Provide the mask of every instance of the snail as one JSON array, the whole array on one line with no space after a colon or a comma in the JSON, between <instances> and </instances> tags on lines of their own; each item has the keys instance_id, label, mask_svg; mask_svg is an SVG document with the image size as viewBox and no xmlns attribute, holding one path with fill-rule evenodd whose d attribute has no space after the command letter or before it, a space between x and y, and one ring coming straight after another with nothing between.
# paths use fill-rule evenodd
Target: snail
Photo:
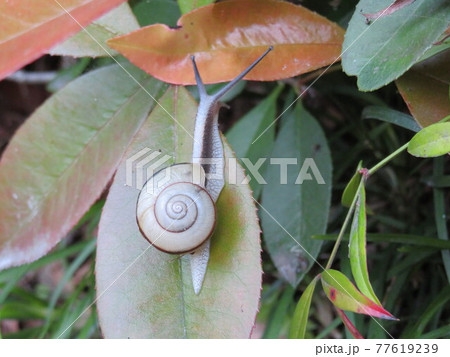
<instances>
[{"instance_id":1,"label":"snail","mask_svg":"<svg viewBox=\"0 0 450 357\"><path fill-rule=\"evenodd\" d=\"M138 197L136 212L137 223L142 234L153 246L164 252L172 254L183 254L190 253L191 272L195 294L200 293L209 258L209 239L213 234L216 222L216 211L215 204L224 186L224 151L218 127L218 113L221 106L219 99L232 88L272 50L271 47L239 75L216 93L212 95L208 95L195 62L195 56L191 57L200 100L195 121L192 163L185 163L175 164L158 171L145 183Z\"/></svg>"}]
</instances>

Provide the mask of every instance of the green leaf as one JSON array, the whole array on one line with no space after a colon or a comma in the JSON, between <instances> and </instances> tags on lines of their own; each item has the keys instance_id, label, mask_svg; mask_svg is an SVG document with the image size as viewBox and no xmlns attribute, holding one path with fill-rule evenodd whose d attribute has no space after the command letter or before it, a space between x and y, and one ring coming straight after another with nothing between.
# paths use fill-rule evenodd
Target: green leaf
<instances>
[{"instance_id":1,"label":"green leaf","mask_svg":"<svg viewBox=\"0 0 450 357\"><path fill-rule=\"evenodd\" d=\"M257 170L263 179L268 162L268 158L273 148L275 137L275 126L271 124L274 122L276 114L276 103L283 86L278 86L271 94L237 122L228 132L226 136L237 157L244 160L244 168L248 164L257 166L258 161L263 163ZM250 179L249 183L255 198L259 196L261 186L254 174L247 168Z\"/></svg>"},{"instance_id":2,"label":"green leaf","mask_svg":"<svg viewBox=\"0 0 450 357\"><path fill-rule=\"evenodd\" d=\"M33 261L47 253L76 223L99 196L109 181L131 139L155 103L149 96L159 97L163 84L130 65L124 67L129 74L118 66L112 65L89 73L70 83L44 103L25 123L16 133L4 153L0 162L0 263L0 269ZM130 78L130 73L135 79Z\"/></svg>"},{"instance_id":3,"label":"green leaf","mask_svg":"<svg viewBox=\"0 0 450 357\"><path fill-rule=\"evenodd\" d=\"M184 14L189 12L199 7L207 5L212 3L216 0L177 0L178 3L182 13Z\"/></svg>"},{"instance_id":4,"label":"green leaf","mask_svg":"<svg viewBox=\"0 0 450 357\"><path fill-rule=\"evenodd\" d=\"M177 21L180 18L181 14L178 4L172 0L149 0L144 1L134 2L132 4L133 11L139 23L142 27L154 24L159 23L167 25L171 27L176 27Z\"/></svg>"},{"instance_id":5,"label":"green leaf","mask_svg":"<svg viewBox=\"0 0 450 357\"><path fill-rule=\"evenodd\" d=\"M449 85L450 87L450 50L441 53L415 65L395 82L398 89L413 116L423 128L439 121L450 114Z\"/></svg>"},{"instance_id":6,"label":"green leaf","mask_svg":"<svg viewBox=\"0 0 450 357\"><path fill-rule=\"evenodd\" d=\"M303 107L299 101L292 113L287 117L277 136L272 154L271 162L266 171L266 180L268 184L264 186L262 193L262 205L260 209L264 238L270 256L284 279L294 286L298 284L311 267L320 250L321 242L310 239L313 234L321 234L326 231L331 195L332 166L330 153L325 135L317 122ZM290 163L285 170L281 169L284 163Z\"/></svg>"},{"instance_id":7,"label":"green leaf","mask_svg":"<svg viewBox=\"0 0 450 357\"><path fill-rule=\"evenodd\" d=\"M350 311L358 313L391 320L397 319L393 316L381 306L377 304L359 292L346 276L337 270L327 269L321 275L321 280L324 291L331 302L338 308L346 311Z\"/></svg>"},{"instance_id":8,"label":"green leaf","mask_svg":"<svg viewBox=\"0 0 450 357\"><path fill-rule=\"evenodd\" d=\"M439 39L448 26L450 18L450 3L446 0L418 0L387 16L382 16L368 24L363 14L374 13L391 5L393 0L360 0L349 24L345 37L342 54L342 63L344 71L349 75L356 75L358 79L358 87L364 91L376 90L396 79L418 61L428 48Z\"/></svg>"},{"instance_id":9,"label":"green leaf","mask_svg":"<svg viewBox=\"0 0 450 357\"><path fill-rule=\"evenodd\" d=\"M450 153L450 122L446 122L444 123L440 123L434 124L423 129L412 138L408 146L408 152L412 155L418 157L435 157Z\"/></svg>"},{"instance_id":10,"label":"green leaf","mask_svg":"<svg viewBox=\"0 0 450 357\"><path fill-rule=\"evenodd\" d=\"M362 176L360 172L359 172L362 167L362 162L361 160L358 164L355 174L354 174L349 182L345 188L341 199L341 204L345 207L350 207L358 191L361 179Z\"/></svg>"},{"instance_id":11,"label":"green leaf","mask_svg":"<svg viewBox=\"0 0 450 357\"><path fill-rule=\"evenodd\" d=\"M367 265L366 240L366 199L364 183L363 182L359 185L358 198L355 209L353 220L351 227L350 236L349 251L351 268L353 276L360 291L374 302L380 305L380 302L374 292L370 282Z\"/></svg>"},{"instance_id":12,"label":"green leaf","mask_svg":"<svg viewBox=\"0 0 450 357\"><path fill-rule=\"evenodd\" d=\"M309 312L313 294L315 289L316 284L318 280L317 278L314 278L305 290L299 300L297 305L292 319L291 326L289 334L289 338L294 339L304 339L308 320Z\"/></svg>"},{"instance_id":13,"label":"green leaf","mask_svg":"<svg viewBox=\"0 0 450 357\"><path fill-rule=\"evenodd\" d=\"M126 160L145 148L163 151L155 160L164 159L164 155L172 156L174 162L185 162L190 159L192 151L192 138L162 109L156 108L135 137L118 170L106 201L99 228L96 269L99 319L105 337L138 338L248 338L252 330L258 308L261 286L260 230L253 200L248 185L234 185L226 183L216 205L218 219L215 232L211 240L211 254L204 283L199 295L194 294L188 256L181 257L167 254L154 249L141 235L136 223L136 204L139 190L126 185ZM192 134L197 105L184 87L173 87L160 100L161 105ZM225 143L226 158L232 157L230 147ZM237 183L245 176L239 165Z\"/></svg>"},{"instance_id":14,"label":"green leaf","mask_svg":"<svg viewBox=\"0 0 450 357\"><path fill-rule=\"evenodd\" d=\"M384 121L407 129L416 132L420 131L422 129L420 125L418 125L414 118L409 115L403 113L386 107L373 105L367 107L363 109L362 118L365 119L372 118Z\"/></svg>"},{"instance_id":15,"label":"green leaf","mask_svg":"<svg viewBox=\"0 0 450 357\"><path fill-rule=\"evenodd\" d=\"M135 30L139 29L139 25L128 4L124 3L106 14L79 32L62 43L57 45L48 52L52 55L79 57L95 57L113 55L117 55L116 51L112 50L106 45L106 41L111 38L128 33Z\"/></svg>"},{"instance_id":16,"label":"green leaf","mask_svg":"<svg viewBox=\"0 0 450 357\"><path fill-rule=\"evenodd\" d=\"M252 146L252 142L275 120L276 106L276 101L283 87L284 86L277 86L272 93L244 116L227 132L226 136L228 141L235 152L237 157L248 157L248 153ZM267 133L268 137L272 136L272 140L268 141L268 143L273 142L274 130L270 132L270 128ZM262 135L255 143L256 144L260 141L264 142L266 135Z\"/></svg>"}]
</instances>

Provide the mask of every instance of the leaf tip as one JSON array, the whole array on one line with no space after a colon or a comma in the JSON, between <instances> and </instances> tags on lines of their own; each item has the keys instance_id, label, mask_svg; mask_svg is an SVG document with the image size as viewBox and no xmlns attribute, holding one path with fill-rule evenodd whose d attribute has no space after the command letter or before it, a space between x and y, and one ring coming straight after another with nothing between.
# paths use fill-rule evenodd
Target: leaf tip
<instances>
[{"instance_id":1,"label":"leaf tip","mask_svg":"<svg viewBox=\"0 0 450 357\"><path fill-rule=\"evenodd\" d=\"M370 305L368 307L371 311L368 315L388 320L396 321L400 320L394 316L380 305L376 304L376 303L371 301Z\"/></svg>"}]
</instances>

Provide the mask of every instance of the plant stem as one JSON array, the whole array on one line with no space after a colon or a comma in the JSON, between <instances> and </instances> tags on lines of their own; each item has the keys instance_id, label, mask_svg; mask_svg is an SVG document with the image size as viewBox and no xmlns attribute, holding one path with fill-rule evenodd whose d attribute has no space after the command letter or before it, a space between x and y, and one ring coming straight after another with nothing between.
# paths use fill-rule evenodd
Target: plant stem
<instances>
[{"instance_id":1,"label":"plant stem","mask_svg":"<svg viewBox=\"0 0 450 357\"><path fill-rule=\"evenodd\" d=\"M357 199L359 195L360 186L364 184L364 177L361 177L360 185L359 186L356 194L355 194L352 202L340 231L326 266L325 269L330 269L337 253L339 247L349 222L356 205Z\"/></svg>"},{"instance_id":2,"label":"plant stem","mask_svg":"<svg viewBox=\"0 0 450 357\"><path fill-rule=\"evenodd\" d=\"M399 154L407 149L409 142L408 142L394 152L392 153L377 164L375 166L368 170L368 176L372 175L374 173Z\"/></svg>"},{"instance_id":3,"label":"plant stem","mask_svg":"<svg viewBox=\"0 0 450 357\"><path fill-rule=\"evenodd\" d=\"M351 205L348 211L345 219L338 236L326 266L325 269L329 269L331 266L334 260L343 237L346 229L350 220L352 214L355 208L361 185L363 185L366 178L373 174L391 160L401 153L407 149L409 142L408 142L382 160L377 164L367 171L367 173L362 175L361 180L357 192L354 197Z\"/></svg>"}]
</instances>

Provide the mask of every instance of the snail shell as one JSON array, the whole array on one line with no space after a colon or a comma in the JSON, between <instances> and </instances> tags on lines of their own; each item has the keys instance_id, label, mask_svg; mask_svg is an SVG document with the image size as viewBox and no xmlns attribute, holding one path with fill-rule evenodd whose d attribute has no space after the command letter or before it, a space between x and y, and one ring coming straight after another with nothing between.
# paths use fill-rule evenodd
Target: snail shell
<instances>
[{"instance_id":1,"label":"snail shell","mask_svg":"<svg viewBox=\"0 0 450 357\"><path fill-rule=\"evenodd\" d=\"M197 164L188 163L172 165L158 172L149 179L143 187L137 202L137 221L140 231L147 240L158 249L167 253L178 254L192 252L208 239L214 231L216 219L216 213L214 201L204 187L205 181L205 172L201 165Z\"/></svg>"}]
</instances>

